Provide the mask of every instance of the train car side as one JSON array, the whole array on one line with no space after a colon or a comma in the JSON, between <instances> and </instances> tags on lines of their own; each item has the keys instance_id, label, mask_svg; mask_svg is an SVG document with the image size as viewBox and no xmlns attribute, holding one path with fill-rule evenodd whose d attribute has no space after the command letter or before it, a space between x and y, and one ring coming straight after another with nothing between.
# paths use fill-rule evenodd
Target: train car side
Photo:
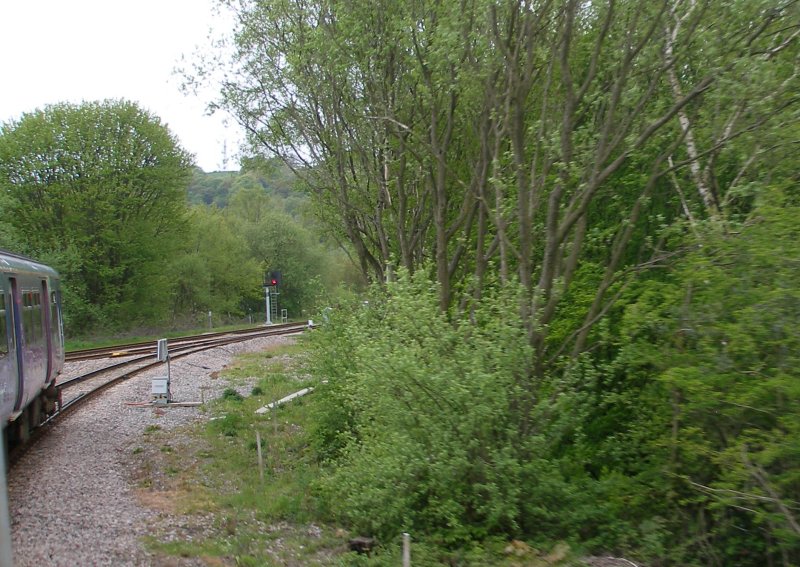
<instances>
[{"instance_id":1,"label":"train car side","mask_svg":"<svg viewBox=\"0 0 800 567\"><path fill-rule=\"evenodd\" d=\"M11 441L24 440L30 431L55 411L58 397L55 381L64 366L64 351L63 329L60 305L60 291L58 274L51 268L26 257L0 251L0 417L6 434Z\"/></svg>"}]
</instances>

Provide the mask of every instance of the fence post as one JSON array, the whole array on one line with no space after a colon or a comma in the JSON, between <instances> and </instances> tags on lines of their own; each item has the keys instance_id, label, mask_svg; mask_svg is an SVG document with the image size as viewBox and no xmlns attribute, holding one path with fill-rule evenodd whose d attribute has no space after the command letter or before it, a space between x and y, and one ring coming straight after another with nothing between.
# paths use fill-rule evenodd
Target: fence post
<instances>
[{"instance_id":1,"label":"fence post","mask_svg":"<svg viewBox=\"0 0 800 567\"><path fill-rule=\"evenodd\" d=\"M263 483L264 477L264 466L261 445L260 431L256 431L257 452L259 469L260 479Z\"/></svg>"},{"instance_id":2,"label":"fence post","mask_svg":"<svg viewBox=\"0 0 800 567\"><path fill-rule=\"evenodd\" d=\"M410 544L410 533L403 533L403 567L411 567Z\"/></svg>"}]
</instances>

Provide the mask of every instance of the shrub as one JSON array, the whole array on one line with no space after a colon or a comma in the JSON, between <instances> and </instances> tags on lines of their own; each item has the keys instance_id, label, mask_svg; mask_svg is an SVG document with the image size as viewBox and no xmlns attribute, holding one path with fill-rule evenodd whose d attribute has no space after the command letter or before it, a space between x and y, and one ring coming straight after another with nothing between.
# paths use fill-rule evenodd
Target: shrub
<instances>
[{"instance_id":1,"label":"shrub","mask_svg":"<svg viewBox=\"0 0 800 567\"><path fill-rule=\"evenodd\" d=\"M239 402L243 400L243 397L235 389L231 388L226 388L222 394L222 398L225 400Z\"/></svg>"},{"instance_id":2,"label":"shrub","mask_svg":"<svg viewBox=\"0 0 800 567\"><path fill-rule=\"evenodd\" d=\"M514 297L502 297L478 307L476 325L452 325L437 308L435 291L426 282L405 280L392 286L388 296L374 295L366 305L338 314L313 339L316 353L314 367L322 370L329 382L318 390L323 409L316 435L318 449L329 466L320 487L335 515L365 533L388 537L413 526L452 543L500 532L515 531L520 492L518 439L515 402L530 359L522 326L504 307L514 304Z\"/></svg>"}]
</instances>

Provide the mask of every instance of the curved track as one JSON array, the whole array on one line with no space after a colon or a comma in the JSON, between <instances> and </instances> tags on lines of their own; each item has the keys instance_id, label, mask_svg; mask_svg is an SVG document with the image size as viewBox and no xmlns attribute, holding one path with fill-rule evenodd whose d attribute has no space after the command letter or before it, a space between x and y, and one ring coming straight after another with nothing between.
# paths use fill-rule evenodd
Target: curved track
<instances>
[{"instance_id":1,"label":"curved track","mask_svg":"<svg viewBox=\"0 0 800 567\"><path fill-rule=\"evenodd\" d=\"M115 345L104 347L76 350L67 352L65 356L65 362L73 362L85 360L100 359L129 356L141 354L155 354L156 348L156 340ZM264 336L265 331L268 335L283 329L296 329L300 323L286 323L273 325L268 327L261 326L242 329L178 337L168 339L171 349L184 345L194 344L205 339L212 340L233 335L245 335Z\"/></svg>"},{"instance_id":2,"label":"curved track","mask_svg":"<svg viewBox=\"0 0 800 567\"><path fill-rule=\"evenodd\" d=\"M110 347L85 351L75 351L86 354L83 358L67 358L71 361L104 358L127 357L124 361L114 363L73 378L58 382L61 402L56 413L31 433L27 442L10 448L8 459L9 466L13 467L27 451L40 439L46 435L50 427L83 404L99 395L105 390L163 363L153 360L156 351L155 340L145 343ZM194 337L180 337L169 341L170 360L181 358L199 352L226 345L261 337L283 335L302 332L309 327L301 322L222 333L205 334ZM88 390L71 395L77 384L92 382ZM101 350L105 351L105 356L100 355Z\"/></svg>"}]
</instances>

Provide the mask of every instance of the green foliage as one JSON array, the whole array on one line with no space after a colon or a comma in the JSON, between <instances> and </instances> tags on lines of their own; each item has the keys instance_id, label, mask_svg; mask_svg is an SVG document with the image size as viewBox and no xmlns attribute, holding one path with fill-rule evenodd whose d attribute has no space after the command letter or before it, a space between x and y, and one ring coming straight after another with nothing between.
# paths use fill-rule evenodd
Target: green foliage
<instances>
[{"instance_id":1,"label":"green foliage","mask_svg":"<svg viewBox=\"0 0 800 567\"><path fill-rule=\"evenodd\" d=\"M208 173L196 168L188 188L188 198L191 205L211 205L221 208L226 208L237 191L257 189L271 197L273 201L280 204L280 208L293 216L299 216L306 199L304 195L296 189L296 176L284 165L276 160L257 160L245 159L240 171L212 172Z\"/></svg>"},{"instance_id":2,"label":"green foliage","mask_svg":"<svg viewBox=\"0 0 800 567\"><path fill-rule=\"evenodd\" d=\"M420 278L391 285L388 297L375 297L366 305L334 314L332 322L313 338L318 351L314 366L330 381L318 390L323 408L316 433L321 453L330 465L321 485L334 514L363 532L383 536L414 528L454 544L493 533L514 533L517 528L521 465L513 402L519 398L518 383L529 361L521 324L512 316L495 311L508 297L477 310L478 325L453 327L436 308L435 291Z\"/></svg>"},{"instance_id":3,"label":"green foliage","mask_svg":"<svg viewBox=\"0 0 800 567\"><path fill-rule=\"evenodd\" d=\"M241 172L217 172L209 174L196 170L189 192L190 201L198 202L198 195L215 195L200 200L213 206L200 204L192 208L189 237L183 254L177 256L171 268L175 285L173 312L176 316L187 313L203 314L207 311L238 316L258 314L260 320L264 315L264 273L269 270L280 270L284 276L277 303L280 309L287 309L290 318L296 319L309 316L341 294L345 285L359 285L346 255L329 245L320 235L319 228L304 215L306 196L295 189L295 177L287 168L272 160L247 159Z\"/></svg>"},{"instance_id":4,"label":"green foliage","mask_svg":"<svg viewBox=\"0 0 800 567\"><path fill-rule=\"evenodd\" d=\"M236 390L232 388L227 388L223 391L222 398L229 401L242 401L243 397Z\"/></svg>"},{"instance_id":5,"label":"green foliage","mask_svg":"<svg viewBox=\"0 0 800 567\"><path fill-rule=\"evenodd\" d=\"M319 491L332 517L358 531L384 539L406 530L455 550L492 537L523 537L545 547L560 539L580 541L591 549L618 550L657 558L664 550L669 535L663 521L665 506L653 503L651 495L662 491L664 480L659 470L666 451L652 452L646 444L663 429L664 420L646 406L636 414L637 399L658 400L657 387L644 396L621 385L607 391L605 375L586 357L564 374L542 380L532 379L533 356L520 321L507 307L518 302L517 292L505 291L476 305L471 323L450 321L437 309L436 292L420 276L411 281L403 277L384 294L377 292L367 303L331 313L330 322L312 336L312 369L329 382L317 388L315 448L324 465Z\"/></svg>"},{"instance_id":6,"label":"green foliage","mask_svg":"<svg viewBox=\"0 0 800 567\"><path fill-rule=\"evenodd\" d=\"M747 215L753 202L753 181L779 161L768 155L775 150L788 157L797 135L796 6L761 0L709 0L672 4L626 0L614 3L542 2L338 1L302 3L248 0L224 5L234 12L236 24L225 44L235 48L220 56L239 73L221 86L218 103L247 125L252 152L261 156L278 156L299 169L321 223L340 241L348 240L365 279L385 281L387 265L402 266L413 273L433 261L443 310L464 300L452 290L478 297L498 271L503 280L514 274L527 292L523 316L539 352L549 359L562 350L585 351L588 331L619 289L609 285L616 272L632 271L666 253L660 239L663 226L682 216L694 219ZM577 263L595 264L598 286L571 293Z\"/></svg>"},{"instance_id":7,"label":"green foliage","mask_svg":"<svg viewBox=\"0 0 800 567\"><path fill-rule=\"evenodd\" d=\"M364 277L386 282L387 266L402 266L416 277L389 285L366 305L340 304L316 338L316 370L325 378L315 443L326 474L319 487L333 515L364 531L392 537L411 527L450 545L495 534L578 540L592 548L630 553L664 564L790 563L796 553L793 439L795 342L789 331L796 327L793 262L791 215L769 205L767 186L782 187L796 199L797 72L796 6L760 0L704 0L672 3L498 2L296 3L268 0L228 4L238 15L231 39L237 78L222 85L219 102L249 127L254 153L279 157L298 168L329 235L349 243ZM276 252L308 243L279 219L257 227L269 208L243 190L236 196L240 231L272 268L308 273L304 256L285 266Z\"/></svg>"},{"instance_id":8,"label":"green foliage","mask_svg":"<svg viewBox=\"0 0 800 567\"><path fill-rule=\"evenodd\" d=\"M339 292L339 286L348 280L349 262L343 254L325 243L318 234L286 213L280 211L275 200L261 189L240 189L233 196L225 215L230 227L243 241L249 257L258 262L261 269L253 291L246 298L246 307L256 312L260 311L264 300L261 286L267 270L279 270L283 274L278 299L280 308L286 308L292 318L304 317L315 312Z\"/></svg>"},{"instance_id":9,"label":"green foliage","mask_svg":"<svg viewBox=\"0 0 800 567\"><path fill-rule=\"evenodd\" d=\"M189 202L194 205L212 205L223 208L227 205L228 199L231 191L231 187L236 176L236 172L220 172L206 173L196 167L193 173L192 180L187 191Z\"/></svg>"},{"instance_id":10,"label":"green foliage","mask_svg":"<svg viewBox=\"0 0 800 567\"><path fill-rule=\"evenodd\" d=\"M295 319L312 313L339 293L339 283L348 279L347 257L322 241L315 226L301 217L305 197L294 189L294 175L274 162L250 161L241 173L221 172L205 174L196 168L188 197L227 207L223 209L199 204L187 210L185 190L191 175L190 158L158 119L125 100L78 105L58 104L23 116L20 120L3 125L0 136L0 246L27 253L55 267L61 273L65 322L68 334L121 330L143 325L195 326L195 320L211 312L215 321L263 314L263 280L266 269L282 269L284 278L279 304Z\"/></svg>"},{"instance_id":11,"label":"green foliage","mask_svg":"<svg viewBox=\"0 0 800 567\"><path fill-rule=\"evenodd\" d=\"M574 359L562 370L532 381L529 369L533 359L519 321L505 309L516 301L506 293L481 301L470 324L449 320L436 309L436 292L421 277L389 285L386 294L376 292L368 303L330 314L330 322L313 337L315 370L330 381L321 388L315 443L325 471L319 487L333 517L363 532L386 538L406 529L452 546L498 534L546 543L561 538L581 542L590 549L609 550L667 564L720 564L755 565L800 557L797 521L800 414L797 398L800 310L798 209L785 197L765 191L748 221L733 234L710 222L699 236L696 249L669 274L637 283L616 310L614 328L605 328L606 349Z\"/></svg>"},{"instance_id":12,"label":"green foliage","mask_svg":"<svg viewBox=\"0 0 800 567\"><path fill-rule=\"evenodd\" d=\"M173 314L196 313L205 314L207 310L217 314L243 314L247 298L259 298L260 292L261 272L259 262L249 257L245 242L228 221L224 213L216 209L199 206L193 208L189 217L189 230L185 240L183 253L176 256L173 262L168 266L170 277L174 287L173 304Z\"/></svg>"},{"instance_id":13,"label":"green foliage","mask_svg":"<svg viewBox=\"0 0 800 567\"><path fill-rule=\"evenodd\" d=\"M681 528L695 542L707 541L709 545L685 545L686 557L696 556L726 564L759 565L784 557L796 563L800 557L800 533L795 516L800 494L798 487L800 408L797 398L800 306L798 226L796 220L799 210L778 193L764 192L755 212L735 234L719 234L712 225L702 238L702 247L690 255L670 280L645 287L638 300L626 309L623 342L618 362L629 378L639 375L656 382L663 394L661 400L651 399L648 406L657 410L664 425L662 432L650 431L649 444L669 457L662 462L667 475L669 503L677 517L693 519Z\"/></svg>"},{"instance_id":14,"label":"green foliage","mask_svg":"<svg viewBox=\"0 0 800 567\"><path fill-rule=\"evenodd\" d=\"M184 228L184 191L190 175L190 157L159 119L129 101L109 101L78 104L59 104L29 113L0 127L0 188L3 194L4 226L14 230L0 229L6 236L2 243L51 262L64 276L66 320L71 331L85 330L93 326L157 320L164 313L170 284L163 274L163 259L173 254Z\"/></svg>"}]
</instances>

